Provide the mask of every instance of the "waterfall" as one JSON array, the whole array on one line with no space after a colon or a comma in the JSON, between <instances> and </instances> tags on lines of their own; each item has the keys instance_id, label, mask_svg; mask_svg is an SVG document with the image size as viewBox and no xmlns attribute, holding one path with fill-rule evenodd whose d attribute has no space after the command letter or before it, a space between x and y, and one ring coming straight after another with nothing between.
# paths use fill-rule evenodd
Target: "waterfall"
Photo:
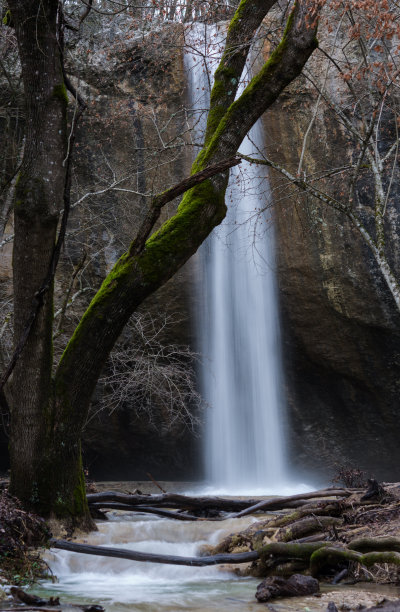
<instances>
[{"instance_id":1,"label":"waterfall","mask_svg":"<svg viewBox=\"0 0 400 612\"><path fill-rule=\"evenodd\" d=\"M281 353L274 256L275 250L273 228L267 223L265 214L259 215L256 211L266 206L270 198L266 173L260 170L261 166L252 165L247 162L232 170L227 196L228 214L222 225L215 230L200 250L201 268L198 301L200 305L198 316L199 347L204 361L201 374L202 392L209 406L206 422L205 467L207 482L214 490L236 493L283 492L288 484L283 431L284 400L282 390ZM187 38L191 49L185 56L190 102L194 117L194 141L200 143L204 133L206 117L204 111L209 105L210 82L222 50L223 32L218 27L197 24ZM262 124L258 121L240 148L241 153L256 156L264 146Z\"/></svg>"}]
</instances>

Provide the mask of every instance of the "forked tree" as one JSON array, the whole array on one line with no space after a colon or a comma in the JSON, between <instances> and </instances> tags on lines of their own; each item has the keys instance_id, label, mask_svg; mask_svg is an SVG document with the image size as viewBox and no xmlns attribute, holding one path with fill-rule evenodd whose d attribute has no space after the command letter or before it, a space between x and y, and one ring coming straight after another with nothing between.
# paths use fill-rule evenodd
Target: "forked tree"
<instances>
[{"instance_id":1,"label":"forked tree","mask_svg":"<svg viewBox=\"0 0 400 612\"><path fill-rule=\"evenodd\" d=\"M13 367L10 447L11 465L11 491L27 506L42 514L72 519L76 523L90 525L81 460L81 433L95 386L109 353L132 314L142 302L168 280L193 254L226 213L225 194L230 166L237 162L235 156L244 137L257 120L299 74L316 46L317 15L313 0L297 0L288 15L284 33L268 59L237 98L238 85L254 35L269 11L280 6L276 0L242 0L228 27L224 53L215 74L204 144L192 167L192 177L154 199L136 236L105 279L73 333L58 364L53 364L52 340L53 328L53 278L68 214L71 157L73 141L67 119L69 101L67 87L76 94L65 75L62 49L63 3L57 0L9 0L10 18L17 37L25 92L26 125L24 154L15 189L14 214L14 254L13 261L15 358L3 377L3 383ZM164 204L182 193L183 197L175 214L154 232L154 225ZM59 210L65 208L58 236Z\"/></svg>"}]
</instances>

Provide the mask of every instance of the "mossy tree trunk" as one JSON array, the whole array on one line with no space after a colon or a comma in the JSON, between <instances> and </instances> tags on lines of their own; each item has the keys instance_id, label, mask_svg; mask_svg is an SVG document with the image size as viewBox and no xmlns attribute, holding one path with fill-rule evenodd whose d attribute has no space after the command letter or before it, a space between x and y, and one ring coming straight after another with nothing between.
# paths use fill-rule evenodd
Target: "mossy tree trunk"
<instances>
[{"instance_id":1,"label":"mossy tree trunk","mask_svg":"<svg viewBox=\"0 0 400 612\"><path fill-rule=\"evenodd\" d=\"M87 510L83 487L80 453L80 436L94 388L108 355L129 318L139 305L170 278L191 256L226 214L225 195L229 174L225 172L216 175L186 192L175 215L161 226L138 252L134 240L128 252L119 259L92 301L70 340L51 381L51 297L50 292L14 376L15 389L28 383L30 399L21 390L14 401L12 447L12 488L17 495L43 513L85 517ZM30 219L30 227L42 238L40 256L43 262L32 279L30 270L38 247L37 240L26 236L26 227L19 221L15 231L21 234L16 243L15 275L16 295L19 331L34 293L45 274L47 261L54 239L56 216L63 180L62 160L65 154L65 100L51 94L62 81L60 62L55 35L56 29L55 2L34 0L21 2L9 0L11 11L15 16L22 60L28 62L27 53L32 55L29 71L33 74L39 69L38 86L24 70L28 112L32 117L30 124L38 127L28 129L26 159L18 188L20 203L16 202L16 218ZM250 128L290 82L297 77L316 46L315 29L307 20L312 0L299 0L289 18L282 41L239 98L235 101L240 78L254 34L275 0L242 0L228 30L226 49L216 74L208 120L205 144L193 166L193 173L233 156ZM37 431L29 456L29 468L19 457L27 428L21 424L29 413L29 430ZM38 155L34 176L29 163L33 140L48 142L47 157ZM38 19L47 9L50 13L39 22L44 31L42 45L51 43L53 47L43 54L33 31ZM44 97L45 117L34 101L37 87ZM29 475L27 480L21 472L26 467ZM30 11L31 20L25 18L24 11ZM53 66L50 72L46 67L46 60ZM20 258L27 268L23 274ZM46 133L39 135L39 127Z\"/></svg>"},{"instance_id":2,"label":"mossy tree trunk","mask_svg":"<svg viewBox=\"0 0 400 612\"><path fill-rule=\"evenodd\" d=\"M63 77L60 41L56 31L59 14L58 3L50 0L32 1L10 0L9 5L18 42L25 96L26 127L24 155L15 190L14 217L15 235L13 257L14 311L15 345L20 341L33 307L35 296L48 272L55 243L59 212L62 207L66 171L64 162L67 150L67 114L68 98ZM40 510L44 492L51 489L50 475L45 462L49 450L54 402L52 375L53 360L52 341L53 306L53 286L43 296L43 304L35 320L24 349L17 362L13 375L10 445L11 471L11 491L28 506Z\"/></svg>"}]
</instances>

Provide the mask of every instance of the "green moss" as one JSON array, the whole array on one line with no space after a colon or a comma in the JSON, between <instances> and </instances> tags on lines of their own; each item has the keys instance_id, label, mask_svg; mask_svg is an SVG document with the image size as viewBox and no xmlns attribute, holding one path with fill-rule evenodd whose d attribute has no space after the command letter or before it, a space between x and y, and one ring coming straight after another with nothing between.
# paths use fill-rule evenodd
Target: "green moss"
<instances>
[{"instance_id":1,"label":"green moss","mask_svg":"<svg viewBox=\"0 0 400 612\"><path fill-rule=\"evenodd\" d=\"M260 547L257 551L261 558L268 558L272 556L282 557L285 559L308 559L317 551L329 545L329 542L301 543L292 543L276 542Z\"/></svg>"},{"instance_id":2,"label":"green moss","mask_svg":"<svg viewBox=\"0 0 400 612\"><path fill-rule=\"evenodd\" d=\"M236 93L239 80L240 77L232 67L224 65L224 57L229 55L226 50L220 64L215 73L214 85L211 92L210 105L210 110L207 119L207 126L205 138L207 144L216 130L228 107L233 100Z\"/></svg>"},{"instance_id":3,"label":"green moss","mask_svg":"<svg viewBox=\"0 0 400 612\"><path fill-rule=\"evenodd\" d=\"M53 91L52 93L53 97L58 99L60 100L67 105L69 104L68 94L67 91L66 87L64 83L63 83L53 87Z\"/></svg>"},{"instance_id":4,"label":"green moss","mask_svg":"<svg viewBox=\"0 0 400 612\"><path fill-rule=\"evenodd\" d=\"M243 17L244 13L247 8L247 6L251 4L252 0L241 0L241 1L233 17L230 22L228 29L228 36L233 34L232 33L241 27L241 21Z\"/></svg>"},{"instance_id":5,"label":"green moss","mask_svg":"<svg viewBox=\"0 0 400 612\"><path fill-rule=\"evenodd\" d=\"M142 273L144 282L151 283L156 281L161 275L168 274L168 259L173 270L174 268L174 255L179 256L183 247L186 251L188 238L195 232L201 232L202 209L209 203L215 210L214 219L206 221L207 228L204 239L210 230L223 219L226 213L226 208L224 200L224 190L216 190L211 180L207 180L188 191L183 198L175 215L147 240L144 251L137 260L138 266Z\"/></svg>"},{"instance_id":6,"label":"green moss","mask_svg":"<svg viewBox=\"0 0 400 612\"><path fill-rule=\"evenodd\" d=\"M312 576L316 576L326 569L328 567L335 567L342 563L349 563L350 561L361 562L362 556L359 552L327 546L325 548L321 548L313 553L310 558L310 569Z\"/></svg>"},{"instance_id":7,"label":"green moss","mask_svg":"<svg viewBox=\"0 0 400 612\"><path fill-rule=\"evenodd\" d=\"M77 469L78 475L78 481L73 493L73 516L81 516L87 513L88 509L86 495L86 489L83 469L81 449L79 444L79 459Z\"/></svg>"},{"instance_id":8,"label":"green moss","mask_svg":"<svg viewBox=\"0 0 400 612\"><path fill-rule=\"evenodd\" d=\"M361 564L367 567L371 567L375 564L389 564L400 565L400 553L393 551L383 551L379 552L371 552L363 555L360 560Z\"/></svg>"},{"instance_id":9,"label":"green moss","mask_svg":"<svg viewBox=\"0 0 400 612\"><path fill-rule=\"evenodd\" d=\"M255 92L260 89L263 84L268 81L270 76L281 63L288 44L288 37L294 23L294 9L288 19L282 39L279 44L258 74L254 77L238 99L232 103L224 115L219 122L217 127L208 144L201 163L205 164L219 146L221 136L229 125L232 125L235 115L239 118L242 110L250 107L253 101ZM215 118L210 119L215 123Z\"/></svg>"},{"instance_id":10,"label":"green moss","mask_svg":"<svg viewBox=\"0 0 400 612\"><path fill-rule=\"evenodd\" d=\"M21 218L26 218L26 220L34 219L38 216L40 216L44 219L50 214L47 206L46 187L44 180L40 177L29 177L27 181L25 176L24 179L20 174L15 185L15 196L14 205L15 213Z\"/></svg>"},{"instance_id":11,"label":"green moss","mask_svg":"<svg viewBox=\"0 0 400 612\"><path fill-rule=\"evenodd\" d=\"M359 538L351 541L348 545L349 549L364 553L370 552L387 551L393 551L400 552L400 538L390 536L388 537L367 538Z\"/></svg>"},{"instance_id":12,"label":"green moss","mask_svg":"<svg viewBox=\"0 0 400 612\"><path fill-rule=\"evenodd\" d=\"M3 25L9 27L14 28L14 24L10 10L7 10L2 20Z\"/></svg>"},{"instance_id":13,"label":"green moss","mask_svg":"<svg viewBox=\"0 0 400 612\"><path fill-rule=\"evenodd\" d=\"M60 361L60 365L67 359L70 352L74 347L80 343L82 334L89 318L94 317L101 319L103 318L102 307L104 303L115 291L119 289L121 283L127 276L131 274L134 265L134 261L126 253L121 256L103 282L100 288L90 303L88 308L74 332L65 349ZM56 376L56 393L57 397L63 394L63 382Z\"/></svg>"}]
</instances>

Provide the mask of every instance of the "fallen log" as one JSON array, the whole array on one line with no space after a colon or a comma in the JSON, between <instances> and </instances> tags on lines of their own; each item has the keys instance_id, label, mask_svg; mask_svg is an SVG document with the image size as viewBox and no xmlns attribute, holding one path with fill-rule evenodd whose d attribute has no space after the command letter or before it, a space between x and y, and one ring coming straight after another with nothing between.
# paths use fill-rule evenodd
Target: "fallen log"
<instances>
[{"instance_id":1,"label":"fallen log","mask_svg":"<svg viewBox=\"0 0 400 612\"><path fill-rule=\"evenodd\" d=\"M287 574L285 566L296 564L296 572L308 570L310 559L314 552L326 546L330 546L328 542L320 541L318 542L300 544L296 543L273 542L257 548L259 555L259 561L252 575L260 577L264 577L272 573L283 573Z\"/></svg>"},{"instance_id":2,"label":"fallen log","mask_svg":"<svg viewBox=\"0 0 400 612\"><path fill-rule=\"evenodd\" d=\"M68 609L75 610L79 609L85 612L104 612L104 608L97 604L88 604L84 605L69 603L61 603L58 597L50 597L48 601L31 594L27 593L18 587L12 586L10 589L10 593L16 602L16 606L11 608L1 608L2 610L8 610L13 612L17 612L21 610L37 610L41 612L56 612ZM21 609L21 603L26 605ZM49 605L49 609L45 607Z\"/></svg>"},{"instance_id":3,"label":"fallen log","mask_svg":"<svg viewBox=\"0 0 400 612\"><path fill-rule=\"evenodd\" d=\"M309 560L313 553L325 547L329 546L330 543L325 541L318 541L320 542L304 543L300 544L296 543L272 542L261 547L257 550L261 559L267 560L273 557L285 559L298 559Z\"/></svg>"},{"instance_id":4,"label":"fallen log","mask_svg":"<svg viewBox=\"0 0 400 612\"><path fill-rule=\"evenodd\" d=\"M170 493L165 494L147 495L131 495L109 491L98 493L88 494L87 499L89 504L110 502L123 503L132 506L153 506L171 508L185 509L189 510L194 509L215 509L233 512L243 509L260 501L256 499L234 499L205 496L196 497Z\"/></svg>"},{"instance_id":5,"label":"fallen log","mask_svg":"<svg viewBox=\"0 0 400 612\"><path fill-rule=\"evenodd\" d=\"M269 527L285 527L285 526L296 522L304 518L327 515L330 516L340 516L344 510L344 504L348 503L347 501L339 500L331 500L327 501L319 501L316 505L315 503L305 502L303 506L294 512L281 515L276 518L271 520L268 524Z\"/></svg>"},{"instance_id":6,"label":"fallen log","mask_svg":"<svg viewBox=\"0 0 400 612\"><path fill-rule=\"evenodd\" d=\"M351 551L347 549L330 546L326 546L315 551L310 558L310 571L312 576L316 577L321 573L331 567L335 568L340 565L348 566L349 562L352 561L361 563L363 556L362 554L355 551Z\"/></svg>"},{"instance_id":7,"label":"fallen log","mask_svg":"<svg viewBox=\"0 0 400 612\"><path fill-rule=\"evenodd\" d=\"M233 564L244 563L256 560L259 556L258 552L254 551L232 554L220 554L212 556L196 557L186 557L171 555L164 555L152 553L146 553L130 550L90 545L77 543L62 540L50 539L50 547L62 550L85 554L125 559L134 561L200 567L221 564Z\"/></svg>"},{"instance_id":8,"label":"fallen log","mask_svg":"<svg viewBox=\"0 0 400 612\"><path fill-rule=\"evenodd\" d=\"M290 496L274 498L260 501L253 505L239 512L235 516L235 518L240 518L261 510L278 509L286 507L284 503L300 500L308 500L316 498L343 497L348 497L354 493L354 490L346 489L328 489L330 488L317 491Z\"/></svg>"},{"instance_id":9,"label":"fallen log","mask_svg":"<svg viewBox=\"0 0 400 612\"><path fill-rule=\"evenodd\" d=\"M239 518L260 510L277 510L305 505L311 499L335 497L348 497L355 491L347 489L328 489L290 496L260 499L240 499L203 496L196 497L171 493L152 495L132 495L110 491L86 495L89 505L98 504L97 508L103 507L107 503L119 503L131 506L159 507L191 510L198 509L214 509L229 512L237 512L232 518Z\"/></svg>"},{"instance_id":10,"label":"fallen log","mask_svg":"<svg viewBox=\"0 0 400 612\"><path fill-rule=\"evenodd\" d=\"M323 530L330 526L342 524L343 520L337 517L323 516L312 516L310 517L305 517L285 527L279 529L276 535L276 539L279 541L288 542L298 539L306 535L314 532Z\"/></svg>"},{"instance_id":11,"label":"fallen log","mask_svg":"<svg viewBox=\"0 0 400 612\"><path fill-rule=\"evenodd\" d=\"M222 520L219 518L212 518L204 519L193 515L176 512L159 508L143 506L138 506L114 502L105 502L103 503L98 503L90 504L89 508L97 511L100 510L119 510L129 512L136 512L152 514L168 518L184 521L215 520Z\"/></svg>"},{"instance_id":12,"label":"fallen log","mask_svg":"<svg viewBox=\"0 0 400 612\"><path fill-rule=\"evenodd\" d=\"M52 597L48 600L43 599L34 595L28 593L17 587L13 586L9 589L12 596L17 602L36 607L49 606L59 606L60 602L58 597L54 598Z\"/></svg>"},{"instance_id":13,"label":"fallen log","mask_svg":"<svg viewBox=\"0 0 400 612\"><path fill-rule=\"evenodd\" d=\"M328 546L315 551L311 556L310 561L310 567L311 575L315 577L317 576L328 568L335 567L342 565L348 565L351 561L356 562L366 567L371 567L376 564L389 564L400 565L400 554L393 551L370 552L363 554L353 550Z\"/></svg>"}]
</instances>

